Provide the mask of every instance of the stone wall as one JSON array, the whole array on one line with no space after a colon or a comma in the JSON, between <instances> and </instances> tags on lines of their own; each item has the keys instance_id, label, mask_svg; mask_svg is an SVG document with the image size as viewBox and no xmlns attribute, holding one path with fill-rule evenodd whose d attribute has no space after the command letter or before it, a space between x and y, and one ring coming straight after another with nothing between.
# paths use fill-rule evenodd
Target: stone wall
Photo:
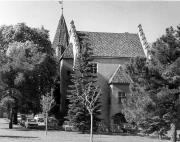
<instances>
[{"instance_id":1,"label":"stone wall","mask_svg":"<svg viewBox=\"0 0 180 142\"><path fill-rule=\"evenodd\" d=\"M129 88L129 84L112 84L110 85L111 89L111 93L109 94L111 94L110 109L110 123L113 124L113 120L112 118L115 114L120 113L121 113L122 108L122 106L123 108L122 103L119 103L118 94L120 91L125 92L126 94L130 93Z\"/></svg>"},{"instance_id":2,"label":"stone wall","mask_svg":"<svg viewBox=\"0 0 180 142\"><path fill-rule=\"evenodd\" d=\"M126 91L128 91L127 86L122 86L124 85L118 86L113 86L113 92L111 92L111 88L109 84L109 80L112 76L113 74L119 66L120 64L122 65L128 62L129 60L129 58L107 58L99 57L94 59L94 63L95 61L97 64L97 65L98 85L100 86L102 94L100 98L102 107L101 108L101 114L100 118L108 125L110 124L110 122L112 114L115 114L112 112L116 112L120 109L117 107L116 109L116 106L113 106L114 102L110 102L114 100L112 99L110 94L113 93L112 95L116 95L116 93L119 87L125 90ZM70 76L68 75L68 71L70 71L72 72L73 63L73 59L63 59L62 63L61 64L61 93L64 99L65 99L67 94L68 86L70 82ZM65 105L65 101L63 99L62 101L62 109L66 109L63 106Z\"/></svg>"}]
</instances>

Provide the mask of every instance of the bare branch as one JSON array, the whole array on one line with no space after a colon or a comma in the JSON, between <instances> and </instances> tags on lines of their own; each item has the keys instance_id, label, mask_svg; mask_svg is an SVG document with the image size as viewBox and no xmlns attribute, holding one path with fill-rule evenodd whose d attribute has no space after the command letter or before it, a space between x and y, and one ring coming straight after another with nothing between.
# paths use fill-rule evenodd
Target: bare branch
<instances>
[{"instance_id":1,"label":"bare branch","mask_svg":"<svg viewBox=\"0 0 180 142\"><path fill-rule=\"evenodd\" d=\"M95 106L95 104L97 101L101 93L101 92L98 88L92 89L92 82L91 82L87 85L89 86L87 86L82 90L83 92L84 93L80 94L77 84L76 86L75 84L76 88L77 93L76 94L78 98L82 101L82 104L84 104L89 112L90 113L94 112L92 111L98 106Z\"/></svg>"}]
</instances>

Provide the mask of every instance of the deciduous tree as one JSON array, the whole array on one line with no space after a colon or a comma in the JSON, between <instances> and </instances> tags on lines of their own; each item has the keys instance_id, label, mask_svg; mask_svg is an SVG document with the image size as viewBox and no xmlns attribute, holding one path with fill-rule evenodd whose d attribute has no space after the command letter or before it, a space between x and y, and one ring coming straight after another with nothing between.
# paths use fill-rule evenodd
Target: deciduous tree
<instances>
[{"instance_id":1,"label":"deciduous tree","mask_svg":"<svg viewBox=\"0 0 180 142\"><path fill-rule=\"evenodd\" d=\"M1 77L1 84L3 92L9 90L10 88L14 88L20 92L22 96L20 100L18 100L19 107L18 110L23 113L36 113L41 111L40 101L41 95L43 95L50 91L53 85L54 79L56 72L56 64L55 60L52 55L53 50L52 50L48 34L48 31L43 28L39 29L31 28L22 23L23 24L18 24L14 26L2 26L0 29L1 52L6 54L2 54L3 60L1 60L1 71L0 69Z\"/></svg>"}]
</instances>

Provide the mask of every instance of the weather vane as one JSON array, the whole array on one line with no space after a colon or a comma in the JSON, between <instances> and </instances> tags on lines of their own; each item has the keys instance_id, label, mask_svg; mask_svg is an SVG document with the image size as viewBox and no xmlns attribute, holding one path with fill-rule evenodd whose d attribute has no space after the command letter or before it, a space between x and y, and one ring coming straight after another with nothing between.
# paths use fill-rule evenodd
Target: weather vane
<instances>
[{"instance_id":1,"label":"weather vane","mask_svg":"<svg viewBox=\"0 0 180 142\"><path fill-rule=\"evenodd\" d=\"M58 1L61 6L62 13L63 15L63 0L62 1Z\"/></svg>"}]
</instances>

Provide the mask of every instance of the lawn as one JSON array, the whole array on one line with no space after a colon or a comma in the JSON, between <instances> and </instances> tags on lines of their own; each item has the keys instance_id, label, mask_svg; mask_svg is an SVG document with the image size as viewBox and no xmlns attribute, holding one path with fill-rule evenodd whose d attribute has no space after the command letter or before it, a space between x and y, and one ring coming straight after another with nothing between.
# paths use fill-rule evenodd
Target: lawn
<instances>
[{"instance_id":1,"label":"lawn","mask_svg":"<svg viewBox=\"0 0 180 142\"><path fill-rule=\"evenodd\" d=\"M88 142L89 140L89 135L87 134L82 134L75 132L55 131L48 131L47 137L45 134L45 131L42 130L26 129L19 126L14 126L14 129L8 129L8 124L7 120L3 119L0 119L0 142ZM122 135L94 135L94 142L159 142L160 140L153 138L140 136ZM161 140L161 142L169 142L166 140Z\"/></svg>"}]
</instances>

